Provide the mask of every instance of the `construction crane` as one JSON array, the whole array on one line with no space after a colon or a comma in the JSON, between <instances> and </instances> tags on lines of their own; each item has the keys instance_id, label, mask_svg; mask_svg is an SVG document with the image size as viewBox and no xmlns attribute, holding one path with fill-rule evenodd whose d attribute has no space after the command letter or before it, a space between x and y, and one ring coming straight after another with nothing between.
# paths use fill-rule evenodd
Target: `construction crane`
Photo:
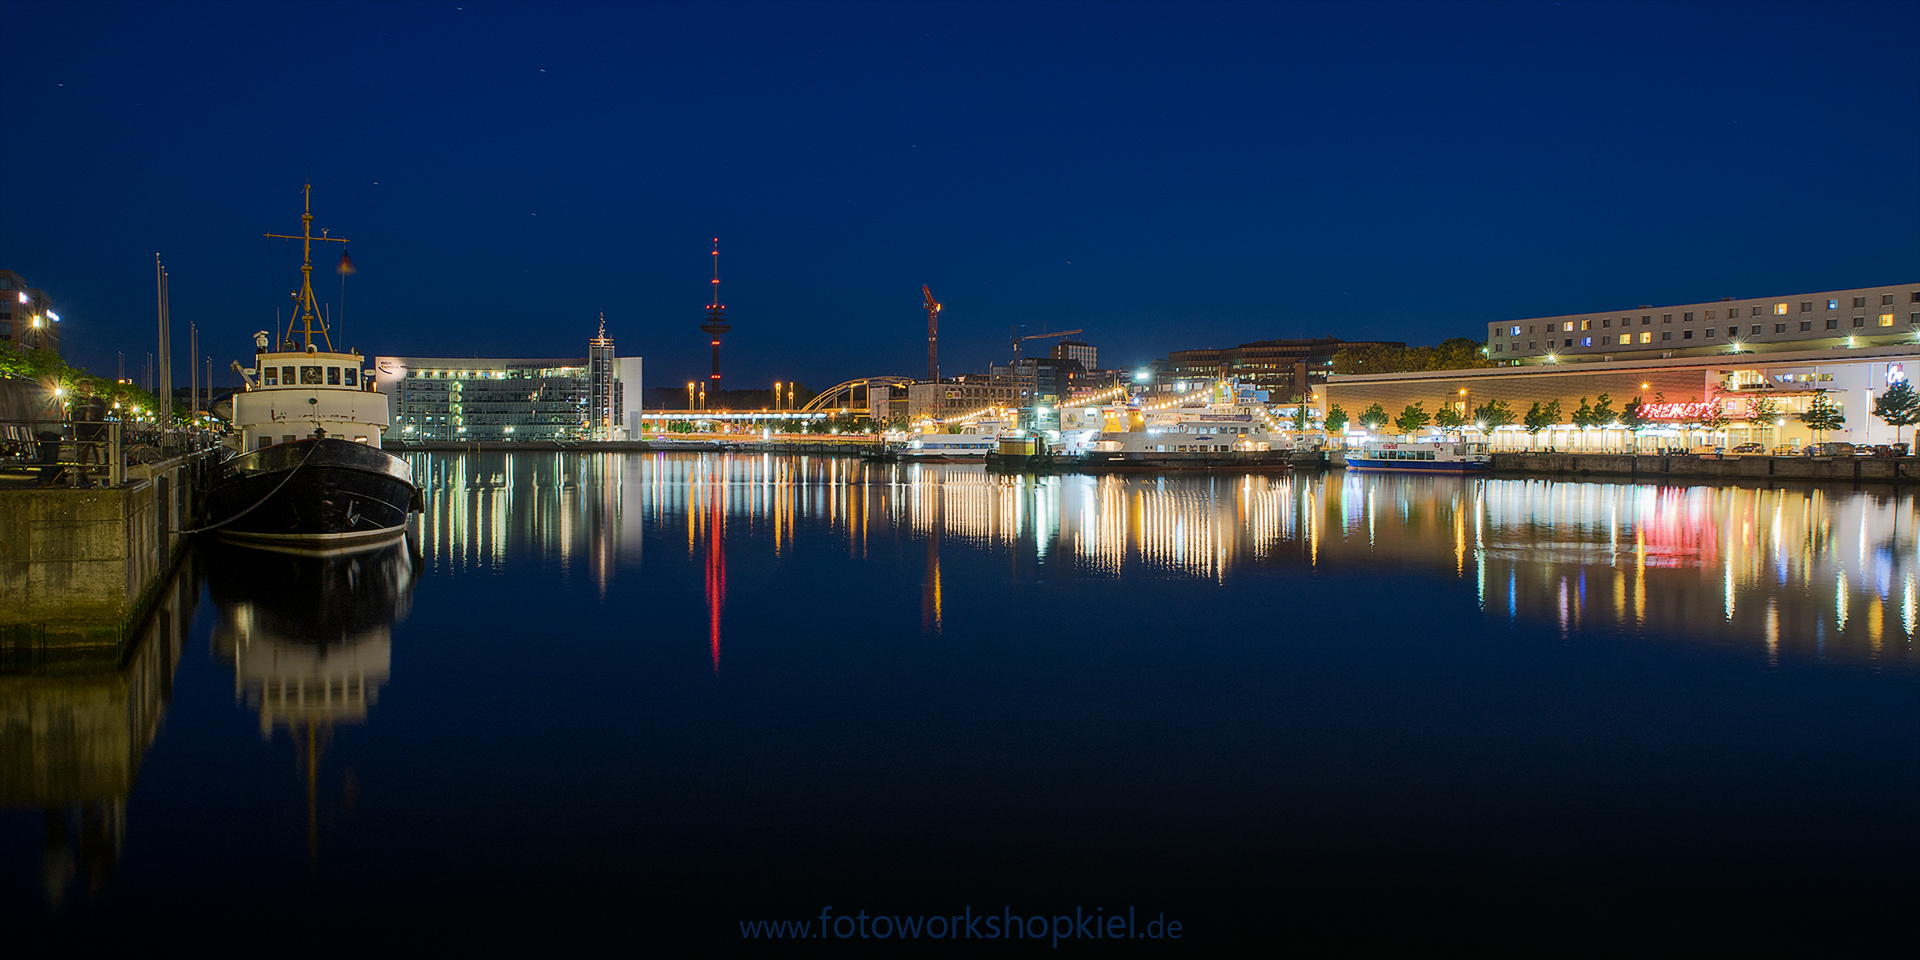
<instances>
[{"instance_id":1,"label":"construction crane","mask_svg":"<svg viewBox=\"0 0 1920 960\"><path fill-rule=\"evenodd\" d=\"M1018 336L1017 328L1010 328L1011 346L1015 361L1019 359L1021 345L1024 341L1046 339L1069 336L1082 333L1083 329L1077 329L1024 336Z\"/></svg>"},{"instance_id":2,"label":"construction crane","mask_svg":"<svg viewBox=\"0 0 1920 960\"><path fill-rule=\"evenodd\" d=\"M924 307L927 313L928 373L928 380L933 383L939 383L937 351L938 315L943 306L932 297L928 284L923 284Z\"/></svg>"}]
</instances>

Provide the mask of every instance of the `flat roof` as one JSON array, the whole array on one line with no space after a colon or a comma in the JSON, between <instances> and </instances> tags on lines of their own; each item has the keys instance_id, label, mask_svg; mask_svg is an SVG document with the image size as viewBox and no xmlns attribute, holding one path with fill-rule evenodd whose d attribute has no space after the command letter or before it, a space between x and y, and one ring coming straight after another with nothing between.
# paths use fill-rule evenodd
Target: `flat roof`
<instances>
[{"instance_id":1,"label":"flat roof","mask_svg":"<svg viewBox=\"0 0 1920 960\"><path fill-rule=\"evenodd\" d=\"M1907 357L1920 358L1920 343L1870 347L1710 355L1689 357L1628 359L1611 361L1585 361L1565 363L1374 374L1335 374L1328 377L1328 386L1368 383L1446 379L1491 378L1511 376L1568 376L1650 369L1707 368L1849 363Z\"/></svg>"}]
</instances>

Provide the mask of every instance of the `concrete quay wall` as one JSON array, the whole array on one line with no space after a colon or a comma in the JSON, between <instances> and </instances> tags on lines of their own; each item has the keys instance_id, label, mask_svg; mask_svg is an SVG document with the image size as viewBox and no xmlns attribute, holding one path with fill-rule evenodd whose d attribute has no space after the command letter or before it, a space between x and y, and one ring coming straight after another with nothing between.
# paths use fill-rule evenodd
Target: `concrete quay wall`
<instances>
[{"instance_id":1,"label":"concrete quay wall","mask_svg":"<svg viewBox=\"0 0 1920 960\"><path fill-rule=\"evenodd\" d=\"M88 661L121 655L183 551L196 506L189 477L193 462L184 458L138 470L141 475L119 487L95 489L38 488L0 490L0 668L43 667L60 658Z\"/></svg>"},{"instance_id":2,"label":"concrete quay wall","mask_svg":"<svg viewBox=\"0 0 1920 960\"><path fill-rule=\"evenodd\" d=\"M1686 455L1657 456L1621 454L1539 453L1494 453L1492 463L1494 472L1541 474L1679 478L1705 480L1751 480L1784 479L1853 482L1907 482L1920 479L1920 458L1769 456L1733 456L1714 458Z\"/></svg>"}]
</instances>

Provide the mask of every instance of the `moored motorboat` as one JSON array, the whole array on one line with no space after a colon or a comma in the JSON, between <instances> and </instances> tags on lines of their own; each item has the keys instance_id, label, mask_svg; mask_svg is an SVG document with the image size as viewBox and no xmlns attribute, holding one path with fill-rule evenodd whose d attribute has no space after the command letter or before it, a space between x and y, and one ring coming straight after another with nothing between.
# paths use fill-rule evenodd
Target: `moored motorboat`
<instances>
[{"instance_id":1,"label":"moored motorboat","mask_svg":"<svg viewBox=\"0 0 1920 960\"><path fill-rule=\"evenodd\" d=\"M228 441L230 456L220 464L206 495L207 529L228 540L298 549L329 549L396 538L405 532L409 515L424 505L407 462L382 448L381 439L390 422L386 396L375 391L373 372L358 351L335 351L315 305L311 282L311 252L312 238L310 204L303 216L303 236L305 255L296 311L275 344L265 331L256 334L254 366L242 371L247 388L233 397L233 431Z\"/></svg>"},{"instance_id":2,"label":"moored motorboat","mask_svg":"<svg viewBox=\"0 0 1920 960\"><path fill-rule=\"evenodd\" d=\"M1218 403L1180 407L1141 418L1133 429L1100 432L1074 461L1074 468L1084 472L1173 471L1271 471L1291 469L1294 443L1291 438L1278 430L1263 410L1248 404Z\"/></svg>"},{"instance_id":3,"label":"moored motorboat","mask_svg":"<svg viewBox=\"0 0 1920 960\"><path fill-rule=\"evenodd\" d=\"M1348 469L1363 471L1459 474L1485 472L1491 470L1491 454L1488 444L1453 441L1386 441L1374 440L1346 452L1345 462Z\"/></svg>"}]
</instances>

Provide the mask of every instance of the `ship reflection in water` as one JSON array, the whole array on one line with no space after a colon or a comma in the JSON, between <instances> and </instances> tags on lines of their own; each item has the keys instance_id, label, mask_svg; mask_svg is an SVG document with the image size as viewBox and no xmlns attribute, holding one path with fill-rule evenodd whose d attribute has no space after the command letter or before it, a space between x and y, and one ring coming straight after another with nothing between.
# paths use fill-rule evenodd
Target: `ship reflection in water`
<instances>
[{"instance_id":1,"label":"ship reflection in water","mask_svg":"<svg viewBox=\"0 0 1920 960\"><path fill-rule=\"evenodd\" d=\"M336 726L364 723L391 673L392 627L407 616L415 578L416 560L409 542L390 542L374 549L323 555L275 552L230 545L213 545L202 555L209 593L218 615L211 637L215 658L232 668L235 697L257 713L261 738L270 740L278 729L290 735L307 792L307 828L310 855L317 850L320 759Z\"/></svg>"},{"instance_id":2,"label":"ship reflection in water","mask_svg":"<svg viewBox=\"0 0 1920 960\"><path fill-rule=\"evenodd\" d=\"M1914 495L1909 491L1804 487L1758 488L1343 474L1182 478L997 476L963 464L863 464L848 459L768 456L418 454L415 471L432 493L421 536L425 565L436 572L499 572L509 554L586 570L603 597L622 567L637 573L646 541L684 542L684 557L704 569L708 655L719 670L728 551L791 552L799 535L840 540L854 562L900 537L922 541L921 628L939 634L947 616L940 553L957 547L1003 554L1015 578L1069 566L1077 577L1225 579L1237 571L1300 568L1450 579L1473 593L1489 620L1547 621L1564 636L1600 631L1759 647L1769 659L1792 654L1862 662L1911 664L1920 615Z\"/></svg>"}]
</instances>

